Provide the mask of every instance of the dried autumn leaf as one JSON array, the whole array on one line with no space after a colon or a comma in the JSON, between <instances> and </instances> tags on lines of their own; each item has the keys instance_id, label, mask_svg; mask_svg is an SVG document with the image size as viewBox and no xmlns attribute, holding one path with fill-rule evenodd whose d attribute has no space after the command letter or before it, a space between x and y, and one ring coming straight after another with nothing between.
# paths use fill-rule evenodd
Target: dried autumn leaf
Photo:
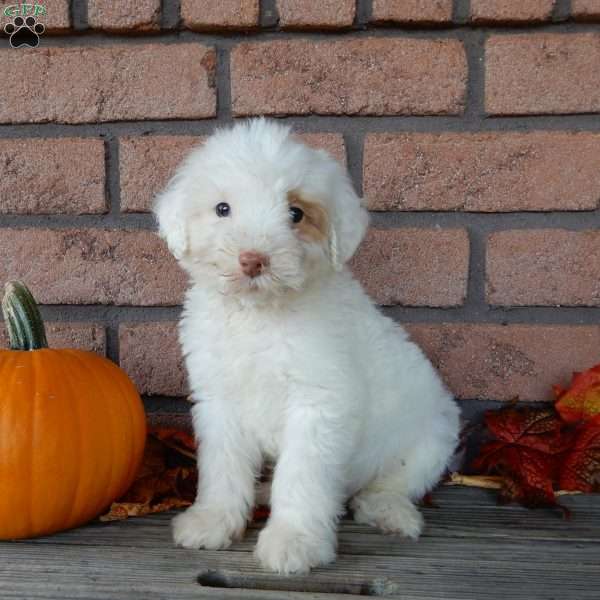
<instances>
[{"instance_id":1,"label":"dried autumn leaf","mask_svg":"<svg viewBox=\"0 0 600 600\"><path fill-rule=\"evenodd\" d=\"M564 425L552 409L534 410L530 409L507 408L499 411L487 411L485 419L487 429L496 439L483 445L478 458L472 463L476 470L501 475L503 484L500 491L500 499L504 501L517 501L528 506L552 505L556 503L553 488L553 484L557 476L561 457L569 448L572 442L572 436L563 432Z\"/></svg>"},{"instance_id":2,"label":"dried autumn leaf","mask_svg":"<svg viewBox=\"0 0 600 600\"><path fill-rule=\"evenodd\" d=\"M489 432L501 442L519 445L550 454L558 454L564 452L570 445L572 440L564 434L564 424L552 408L535 409L529 408L515 408L511 407L497 411L486 411L485 423Z\"/></svg>"},{"instance_id":3,"label":"dried autumn leaf","mask_svg":"<svg viewBox=\"0 0 600 600\"><path fill-rule=\"evenodd\" d=\"M582 373L574 373L570 387L566 390L558 386L554 386L556 401L555 407L563 420L568 423L585 422L594 422L600 425L600 364Z\"/></svg>"},{"instance_id":4,"label":"dried autumn leaf","mask_svg":"<svg viewBox=\"0 0 600 600\"><path fill-rule=\"evenodd\" d=\"M143 504L132 502L116 502L111 505L109 512L101 516L100 520L104 522L123 520L132 517L139 517L190 506L191 502L172 497L166 499L162 502L154 504Z\"/></svg>"},{"instance_id":5,"label":"dried autumn leaf","mask_svg":"<svg viewBox=\"0 0 600 600\"><path fill-rule=\"evenodd\" d=\"M193 438L184 432L173 430L160 430L154 429L149 432L143 461L135 481L125 495L111 505L109 512L99 517L101 521L121 520L133 516L140 516L188 506L193 502L196 492L197 476L194 462L188 456L190 443L193 444Z\"/></svg>"},{"instance_id":6,"label":"dried autumn leaf","mask_svg":"<svg viewBox=\"0 0 600 600\"><path fill-rule=\"evenodd\" d=\"M553 488L553 482L556 465L555 456L526 447L498 442L491 442L488 448L483 448L481 457L475 463L475 468L483 468L487 472L497 473L502 476L499 499L504 502L516 501L528 506L551 505L555 503Z\"/></svg>"},{"instance_id":7,"label":"dried autumn leaf","mask_svg":"<svg viewBox=\"0 0 600 600\"><path fill-rule=\"evenodd\" d=\"M187 432L173 428L157 428L159 427L149 429L149 434L159 440L167 446L195 460L195 454L197 446L194 436Z\"/></svg>"},{"instance_id":8,"label":"dried autumn leaf","mask_svg":"<svg viewBox=\"0 0 600 600\"><path fill-rule=\"evenodd\" d=\"M565 490L575 490L585 492L591 492L600 491L600 425L591 421L580 429L571 452L565 458L560 475L560 487Z\"/></svg>"}]
</instances>

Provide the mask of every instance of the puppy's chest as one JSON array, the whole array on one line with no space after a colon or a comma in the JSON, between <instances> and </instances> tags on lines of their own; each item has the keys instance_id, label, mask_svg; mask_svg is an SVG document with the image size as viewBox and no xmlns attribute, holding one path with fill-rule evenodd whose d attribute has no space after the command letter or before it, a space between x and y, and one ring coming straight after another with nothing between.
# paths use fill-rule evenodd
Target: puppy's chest
<instances>
[{"instance_id":1,"label":"puppy's chest","mask_svg":"<svg viewBox=\"0 0 600 600\"><path fill-rule=\"evenodd\" d=\"M192 389L197 396L207 398L214 402L227 403L243 427L261 439L261 444L267 454L276 455L288 400L288 375L292 359L286 339L285 324L274 318L257 319L242 314L220 319L216 318L187 319L182 329L182 341L187 358L188 375Z\"/></svg>"}]
</instances>

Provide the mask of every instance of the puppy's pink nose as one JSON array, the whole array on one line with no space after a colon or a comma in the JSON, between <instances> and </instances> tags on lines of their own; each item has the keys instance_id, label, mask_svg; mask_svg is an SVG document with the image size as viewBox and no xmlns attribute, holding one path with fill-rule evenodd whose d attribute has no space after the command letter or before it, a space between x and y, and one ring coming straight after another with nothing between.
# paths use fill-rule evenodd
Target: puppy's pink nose
<instances>
[{"instance_id":1,"label":"puppy's pink nose","mask_svg":"<svg viewBox=\"0 0 600 600\"><path fill-rule=\"evenodd\" d=\"M255 251L245 251L239 254L239 263L242 269L242 272L246 275L253 278L261 274L263 268L269 266L269 260L268 256L259 253Z\"/></svg>"}]
</instances>

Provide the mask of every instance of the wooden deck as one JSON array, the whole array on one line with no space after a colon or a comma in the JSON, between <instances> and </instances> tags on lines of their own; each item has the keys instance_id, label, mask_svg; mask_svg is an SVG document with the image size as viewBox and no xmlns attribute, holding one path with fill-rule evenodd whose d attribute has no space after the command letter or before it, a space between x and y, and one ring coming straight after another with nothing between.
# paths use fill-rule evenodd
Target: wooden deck
<instances>
[{"instance_id":1,"label":"wooden deck","mask_svg":"<svg viewBox=\"0 0 600 600\"><path fill-rule=\"evenodd\" d=\"M564 520L559 511L531 511L515 506L497 506L492 495L483 490L444 488L434 494L435 508L424 508L427 528L419 543L381 535L377 531L346 520L340 527L338 561L307 576L286 578L260 571L251 553L258 530L249 531L245 540L227 551L191 551L172 547L168 514L108 524L97 523L52 537L23 542L0 543L0 599L12 599L162 599L185 600L198 598L328 600L343 597L338 594L375 595L411 599L589 600L600 600L600 495L564 497L560 501L573 511L571 520Z\"/></svg>"}]
</instances>

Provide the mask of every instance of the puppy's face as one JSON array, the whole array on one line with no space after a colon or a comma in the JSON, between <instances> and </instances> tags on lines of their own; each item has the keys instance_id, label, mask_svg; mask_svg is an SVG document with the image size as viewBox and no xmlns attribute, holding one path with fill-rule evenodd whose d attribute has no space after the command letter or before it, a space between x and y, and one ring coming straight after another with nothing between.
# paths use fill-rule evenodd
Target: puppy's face
<instances>
[{"instance_id":1,"label":"puppy's face","mask_svg":"<svg viewBox=\"0 0 600 600\"><path fill-rule=\"evenodd\" d=\"M195 195L188 217L187 231L188 248L181 260L183 265L198 283L214 282L225 295L239 294L281 294L288 290L300 290L309 278L329 266L330 221L326 208L316 200L304 196L300 190L289 190L281 185L271 185L259 178L240 173L231 181L223 181L208 187L202 197Z\"/></svg>"},{"instance_id":2,"label":"puppy's face","mask_svg":"<svg viewBox=\"0 0 600 600\"><path fill-rule=\"evenodd\" d=\"M217 134L189 157L155 206L161 233L182 265L199 285L214 287L223 294L255 299L282 295L289 291L300 290L316 277L341 266L351 255L364 234L366 215L345 173L335 161L324 153L310 149L290 137L288 129L272 122L256 120Z\"/></svg>"}]
</instances>

